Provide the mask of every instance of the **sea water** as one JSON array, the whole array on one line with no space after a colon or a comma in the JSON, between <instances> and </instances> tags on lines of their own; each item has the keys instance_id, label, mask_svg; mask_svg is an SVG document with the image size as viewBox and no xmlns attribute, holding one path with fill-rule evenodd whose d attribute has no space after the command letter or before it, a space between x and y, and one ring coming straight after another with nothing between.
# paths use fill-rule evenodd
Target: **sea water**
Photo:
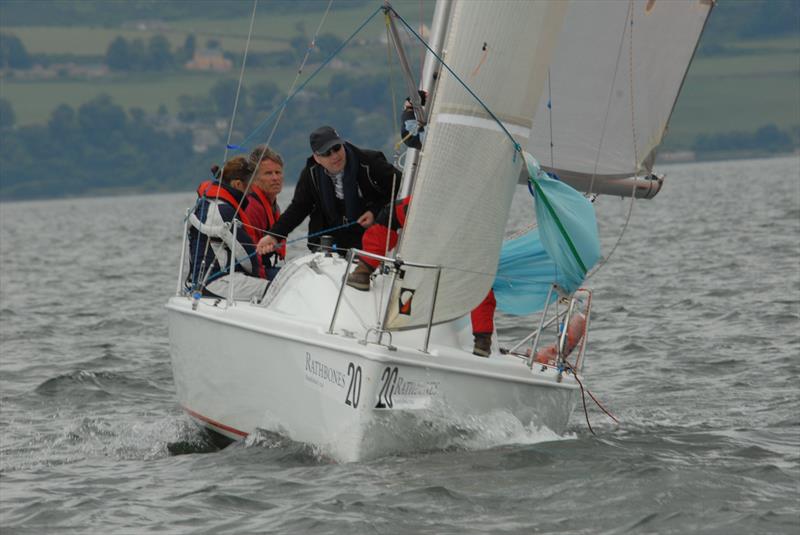
<instances>
[{"instance_id":1,"label":"sea water","mask_svg":"<svg viewBox=\"0 0 800 535\"><path fill-rule=\"evenodd\" d=\"M652 201L598 198L597 205L607 264L587 283L594 289L592 325L585 370L585 384L622 423L615 424L587 399L591 433L580 403L563 437L544 429L527 429L506 415L475 420L469 434L455 434L444 448L339 465L307 446L264 431L221 451L207 443L177 406L169 359L164 301L175 291L183 214L193 200L192 193L0 204L0 526L2 533L649 533L800 533L800 186L800 158L677 165L660 168L668 175L663 191ZM531 322L500 315L497 325L502 343L526 334ZM519 188L512 226L524 227L531 217L526 190Z\"/></svg>"}]
</instances>

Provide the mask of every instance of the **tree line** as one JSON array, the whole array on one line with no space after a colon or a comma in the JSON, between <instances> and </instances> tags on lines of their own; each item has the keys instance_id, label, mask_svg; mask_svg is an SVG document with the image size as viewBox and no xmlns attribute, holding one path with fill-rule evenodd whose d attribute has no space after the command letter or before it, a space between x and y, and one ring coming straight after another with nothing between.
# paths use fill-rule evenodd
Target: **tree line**
<instances>
[{"instance_id":1,"label":"tree line","mask_svg":"<svg viewBox=\"0 0 800 535\"><path fill-rule=\"evenodd\" d=\"M100 95L76 108L61 103L51 114L46 124L17 126L10 102L0 97L0 145L4 149L0 163L0 199L16 199L86 195L113 191L187 191L209 177L209 167L222 157L237 81L227 80L217 83L205 97L182 97L180 111L172 117L163 106L158 113L148 114L140 108L125 109L107 95ZM309 154L308 133L322 124L332 124L348 139L366 147L384 150L391 159L392 144L400 137L393 129L393 106L399 109L400 103L390 103L386 75L360 76L340 73L333 76L326 87L305 91L289 104L284 118L275 131L272 144L285 157L287 181L293 181ZM274 83L263 83L241 90L232 141L244 154L270 136L275 122L263 123L286 97ZM199 130L212 130L217 142L206 152L196 152L194 134ZM225 127L214 129L213 125L224 118Z\"/></svg>"},{"instance_id":2,"label":"tree line","mask_svg":"<svg viewBox=\"0 0 800 535\"><path fill-rule=\"evenodd\" d=\"M186 63L193 58L199 47L196 36L190 32L185 38L182 46L173 49L169 40L162 34L153 35L147 40L140 38L127 39L121 35L114 38L108 46L102 60L110 70L121 72L152 72L167 71L183 68ZM80 62L83 58L70 54L40 54L35 56L29 53L20 38L11 33L0 33L0 69L30 69L36 63L45 65L53 63L54 59L66 56L71 60ZM248 65L254 68L272 66L296 66L298 62L305 54L308 47L310 38L301 32L288 40L288 49L268 52L251 52L248 57ZM323 33L315 39L315 49L318 57L327 57L340 47L342 40L332 33ZM224 52L220 41L215 38L210 38L205 41L205 49L215 51L230 60L233 65L240 66L241 55ZM97 59L89 55L92 60Z\"/></svg>"},{"instance_id":3,"label":"tree line","mask_svg":"<svg viewBox=\"0 0 800 535\"><path fill-rule=\"evenodd\" d=\"M106 95L100 95L76 108L61 103L52 113L45 125L16 126L12 107L6 99L0 98L0 145L4 155L0 162L0 199L72 196L118 191L152 192L190 190L209 177L209 168L221 158L224 151L229 118L238 81L231 79L218 82L205 96L182 96L180 108L173 117L164 107L151 115L139 108L125 109ZM346 138L361 146L382 150L392 160L395 145L399 140L394 113L399 113L400 103L391 101L387 78L383 75L363 76L337 72L325 87L303 91L288 104L284 117L274 132L271 145L285 157L287 182L294 180L309 155L308 133L322 124L331 124ZM241 89L229 154L246 153L273 133L274 122L265 120L277 111L287 96L272 82L264 82ZM728 132L697 136L691 148L699 155L731 151L765 154L791 151L800 145L800 125L787 132L771 124L752 132ZM197 152L193 135L199 130L214 130L217 141L206 152ZM224 127L211 127L223 119ZM402 88L395 88L395 92L402 98Z\"/></svg>"},{"instance_id":4,"label":"tree line","mask_svg":"<svg viewBox=\"0 0 800 535\"><path fill-rule=\"evenodd\" d=\"M132 20L147 20L158 19L166 21L182 20L200 17L215 20L250 17L253 7L253 0L229 0L194 2L183 0L83 0L76 2L67 2L63 0L2 0L2 17L4 26L83 26L88 25L114 27ZM313 1L281 0L268 0L267 7L270 13L297 13L322 12L325 7L324 3ZM347 0L348 5L361 5L373 0ZM259 5L259 11L264 9L263 5Z\"/></svg>"},{"instance_id":5,"label":"tree line","mask_svg":"<svg viewBox=\"0 0 800 535\"><path fill-rule=\"evenodd\" d=\"M737 131L698 135L692 145L692 150L696 153L701 154L732 151L755 151L767 153L784 153L789 152L800 146L800 125L793 127L790 131L782 130L772 123L761 127L754 132Z\"/></svg>"}]
</instances>

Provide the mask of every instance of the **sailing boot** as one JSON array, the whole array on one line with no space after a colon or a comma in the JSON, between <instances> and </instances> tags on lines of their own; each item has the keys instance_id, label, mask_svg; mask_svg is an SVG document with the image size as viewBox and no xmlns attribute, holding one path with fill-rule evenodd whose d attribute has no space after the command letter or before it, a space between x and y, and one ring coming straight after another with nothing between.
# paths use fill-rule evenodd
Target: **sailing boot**
<instances>
[{"instance_id":1,"label":"sailing boot","mask_svg":"<svg viewBox=\"0 0 800 535\"><path fill-rule=\"evenodd\" d=\"M369 291L370 287L370 277L374 270L371 266L360 260L353 272L349 274L346 280L346 284L351 287L361 291Z\"/></svg>"},{"instance_id":2,"label":"sailing boot","mask_svg":"<svg viewBox=\"0 0 800 535\"><path fill-rule=\"evenodd\" d=\"M482 357L489 357L491 352L492 333L474 333L474 343L473 354Z\"/></svg>"}]
</instances>

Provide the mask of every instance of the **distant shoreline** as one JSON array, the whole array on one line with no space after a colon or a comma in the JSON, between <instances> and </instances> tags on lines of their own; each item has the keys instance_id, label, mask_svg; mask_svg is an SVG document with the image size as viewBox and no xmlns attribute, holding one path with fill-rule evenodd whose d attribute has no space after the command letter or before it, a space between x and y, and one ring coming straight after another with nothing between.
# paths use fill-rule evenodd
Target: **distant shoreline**
<instances>
[{"instance_id":1,"label":"distant shoreline","mask_svg":"<svg viewBox=\"0 0 800 535\"><path fill-rule=\"evenodd\" d=\"M666 165L690 163L706 163L722 161L750 160L755 159L775 159L793 157L800 157L800 148L790 153L779 153L775 154L769 153L745 152L744 151L719 153L708 153L696 155L690 151L678 151L665 153L658 156L658 165ZM45 196L37 197L0 197L0 204L26 202L96 198L105 198L144 195L178 194L183 193L188 195L192 193L195 186L191 185L185 189L166 189L157 191L127 187L105 189L101 190L90 190L78 195ZM294 187L295 181L285 183L287 187ZM694 159L683 159L689 156L683 153L690 153ZM716 156L724 154L724 157L710 157L711 155Z\"/></svg>"},{"instance_id":2,"label":"distant shoreline","mask_svg":"<svg viewBox=\"0 0 800 535\"><path fill-rule=\"evenodd\" d=\"M766 159L779 158L793 156L800 156L800 148L796 148L793 152L789 152L773 153L761 150L734 150L707 152L699 153L689 150L682 150L659 153L657 158L658 164L686 163L698 163L720 161L751 159Z\"/></svg>"}]
</instances>

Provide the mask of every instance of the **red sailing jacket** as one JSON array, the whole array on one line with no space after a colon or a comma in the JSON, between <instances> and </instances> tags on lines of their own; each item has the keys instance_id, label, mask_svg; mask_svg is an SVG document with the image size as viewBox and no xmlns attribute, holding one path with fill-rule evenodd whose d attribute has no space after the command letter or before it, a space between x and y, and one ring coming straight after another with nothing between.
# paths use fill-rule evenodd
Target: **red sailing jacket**
<instances>
[{"instance_id":1,"label":"red sailing jacket","mask_svg":"<svg viewBox=\"0 0 800 535\"><path fill-rule=\"evenodd\" d=\"M250 193L259 200L259 204L263 207L263 211L266 215L266 219L261 218L261 214L259 214L255 204L251 202L248 206L247 212L251 220L256 227L255 232L259 239L266 234L262 231L267 231L271 229L280 216L280 209L278 208L273 212L272 204L260 188L254 187ZM285 241L276 251L281 259L284 259L286 254L286 246Z\"/></svg>"}]
</instances>

